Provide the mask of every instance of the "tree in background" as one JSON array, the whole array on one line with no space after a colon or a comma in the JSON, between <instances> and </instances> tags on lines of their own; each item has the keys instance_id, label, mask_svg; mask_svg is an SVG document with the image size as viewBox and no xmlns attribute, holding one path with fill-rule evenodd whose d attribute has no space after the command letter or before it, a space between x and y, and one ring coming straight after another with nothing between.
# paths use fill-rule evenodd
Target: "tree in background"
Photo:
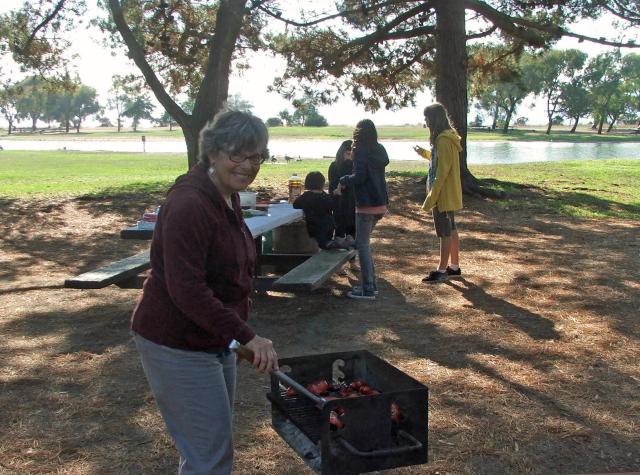
<instances>
[{"instance_id":1,"label":"tree in background","mask_svg":"<svg viewBox=\"0 0 640 475\"><path fill-rule=\"evenodd\" d=\"M20 81L17 86L21 90L16 103L17 117L20 120L30 120L32 131L36 132L38 120L42 118L43 112L46 108L47 100L46 100L49 87L45 81L39 78L32 76Z\"/></svg>"},{"instance_id":2,"label":"tree in background","mask_svg":"<svg viewBox=\"0 0 640 475\"><path fill-rule=\"evenodd\" d=\"M302 97L293 99L291 104L294 108L294 112L290 117L290 123L303 126L328 126L326 119L318 112L317 105L319 99L317 96L307 91Z\"/></svg>"},{"instance_id":3,"label":"tree in background","mask_svg":"<svg viewBox=\"0 0 640 475\"><path fill-rule=\"evenodd\" d=\"M74 92L72 99L71 119L77 133L79 133L82 122L89 116L100 112L100 106L97 101L97 94L94 88L81 84Z\"/></svg>"},{"instance_id":4,"label":"tree in background","mask_svg":"<svg viewBox=\"0 0 640 475\"><path fill-rule=\"evenodd\" d=\"M602 134L603 127L622 82L622 76L620 60L621 56L619 51L614 51L601 54L591 59L586 68L584 75L585 79L592 101L592 108L594 120L594 126L597 130L598 134Z\"/></svg>"},{"instance_id":5,"label":"tree in background","mask_svg":"<svg viewBox=\"0 0 640 475\"><path fill-rule=\"evenodd\" d=\"M468 65L476 61L468 56L467 42L500 38L503 48L502 59L529 48L538 49L548 47L564 35L612 46L625 45L636 48L635 43L581 35L570 30L569 25L584 18L596 18L605 12L615 16L627 25L640 25L640 4L634 0L566 0L562 2L543 0L504 0L500 2L473 0L376 1L370 0L343 0L336 2L336 12L325 12L326 5L302 13L296 18L288 18L271 3L259 3L259 8L277 20L285 22L289 27L287 32L271 37L272 48L287 58L287 69L277 86L283 84L294 85L303 91L310 84L323 84L325 90L349 91L353 99L370 110L376 110L383 106L388 109L414 104L415 94L431 81L435 84L435 97L446 107L463 139L462 168L463 189L467 192L482 191L478 182L468 170L466 157ZM474 19L467 25L467 14Z\"/></svg>"},{"instance_id":6,"label":"tree in background","mask_svg":"<svg viewBox=\"0 0 640 475\"><path fill-rule=\"evenodd\" d=\"M234 94L229 96L227 101L226 108L230 110L244 112L248 113L252 113L253 108L253 104L248 101L244 99L238 94Z\"/></svg>"},{"instance_id":7,"label":"tree in background","mask_svg":"<svg viewBox=\"0 0 640 475\"><path fill-rule=\"evenodd\" d=\"M482 110L486 110L492 118L491 130L495 130L499 124L502 124L502 133L507 133L510 125L511 119L517 108L527 96L530 92L518 79L511 82L498 82L486 87L477 97L478 105Z\"/></svg>"},{"instance_id":8,"label":"tree in background","mask_svg":"<svg viewBox=\"0 0 640 475\"><path fill-rule=\"evenodd\" d=\"M3 79L0 83L0 111L7 122L8 126L8 134L11 135L13 130L13 123L17 120L18 112L16 107L20 93L20 89L17 85L12 83L10 79Z\"/></svg>"},{"instance_id":9,"label":"tree in background","mask_svg":"<svg viewBox=\"0 0 640 475\"><path fill-rule=\"evenodd\" d=\"M278 117L272 117L267 119L266 124L269 127L278 127L283 126L283 120Z\"/></svg>"},{"instance_id":10,"label":"tree in background","mask_svg":"<svg viewBox=\"0 0 640 475\"><path fill-rule=\"evenodd\" d=\"M469 124L470 127L483 127L484 117L480 111L477 111L475 116L474 118Z\"/></svg>"},{"instance_id":11,"label":"tree in background","mask_svg":"<svg viewBox=\"0 0 640 475\"><path fill-rule=\"evenodd\" d=\"M100 127L113 127L114 125L111 121L104 113L104 108L101 108L99 112L96 116L96 120L100 123Z\"/></svg>"},{"instance_id":12,"label":"tree in background","mask_svg":"<svg viewBox=\"0 0 640 475\"><path fill-rule=\"evenodd\" d=\"M532 67L528 68L528 72L534 93L543 97L546 103L547 123L546 134L550 134L554 120L560 111L561 107L563 86L570 84L579 77L587 59L587 54L579 50L573 49L565 50L548 50L541 55L532 59Z\"/></svg>"},{"instance_id":13,"label":"tree in background","mask_svg":"<svg viewBox=\"0 0 640 475\"><path fill-rule=\"evenodd\" d=\"M502 132L507 134L513 116L519 106L530 93L533 87L530 77L531 55L523 53L498 60L504 53L503 47L496 45L488 45L475 48L474 63L470 65L471 74L470 89L470 95L475 98L477 107L488 112L492 120L491 129L495 130L498 124L502 124Z\"/></svg>"},{"instance_id":14,"label":"tree in background","mask_svg":"<svg viewBox=\"0 0 640 475\"><path fill-rule=\"evenodd\" d=\"M173 125L176 123L168 112L164 111L162 115L158 118L153 120L161 127L169 127L169 131L173 131Z\"/></svg>"},{"instance_id":15,"label":"tree in background","mask_svg":"<svg viewBox=\"0 0 640 475\"><path fill-rule=\"evenodd\" d=\"M154 106L149 96L145 93L141 93L128 99L124 109L123 116L127 117L132 119L132 128L135 133L141 120L153 120L152 113L154 109Z\"/></svg>"},{"instance_id":16,"label":"tree in background","mask_svg":"<svg viewBox=\"0 0 640 475\"><path fill-rule=\"evenodd\" d=\"M123 123L122 119L126 104L130 100L129 96L141 88L140 82L134 75L114 75L112 78L112 84L109 93L107 104L110 109L115 111L116 115L117 132L121 132Z\"/></svg>"},{"instance_id":17,"label":"tree in background","mask_svg":"<svg viewBox=\"0 0 640 475\"><path fill-rule=\"evenodd\" d=\"M291 113L287 110L283 110L278 113L278 116L286 126L288 126L292 124L292 120Z\"/></svg>"},{"instance_id":18,"label":"tree in background","mask_svg":"<svg viewBox=\"0 0 640 475\"><path fill-rule=\"evenodd\" d=\"M78 78L71 80L68 76L64 82L58 82L56 86L51 88L47 92L46 105L47 103L48 109L45 116L58 121L68 134L71 125L79 132L83 120L90 115L100 112L100 107L97 101L97 94L95 89L80 83Z\"/></svg>"},{"instance_id":19,"label":"tree in background","mask_svg":"<svg viewBox=\"0 0 640 475\"><path fill-rule=\"evenodd\" d=\"M609 112L610 124L609 122L608 132L612 130L616 122L625 117L630 117L637 116L640 106L640 55L636 54L628 54L621 59L621 74L623 79L618 93L615 97Z\"/></svg>"},{"instance_id":20,"label":"tree in background","mask_svg":"<svg viewBox=\"0 0 640 475\"><path fill-rule=\"evenodd\" d=\"M312 127L325 127L329 125L325 117L320 114L317 108L314 106L308 110L307 116L303 126Z\"/></svg>"},{"instance_id":21,"label":"tree in background","mask_svg":"<svg viewBox=\"0 0 640 475\"><path fill-rule=\"evenodd\" d=\"M572 128L570 129L570 133L575 133L577 127L580 119L591 113L592 101L589 92L584 84L584 75L577 75L572 81L561 86L558 109L562 114L573 122Z\"/></svg>"}]
</instances>

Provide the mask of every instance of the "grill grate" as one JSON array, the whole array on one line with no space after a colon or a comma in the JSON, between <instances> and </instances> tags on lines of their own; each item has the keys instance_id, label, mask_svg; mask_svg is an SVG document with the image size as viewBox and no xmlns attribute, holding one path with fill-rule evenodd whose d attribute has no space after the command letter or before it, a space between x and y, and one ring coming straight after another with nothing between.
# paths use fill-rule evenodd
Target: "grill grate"
<instances>
[{"instance_id":1,"label":"grill grate","mask_svg":"<svg viewBox=\"0 0 640 475\"><path fill-rule=\"evenodd\" d=\"M281 400L276 402L282 411L313 443L319 443L321 438L322 416L321 412L309 399L299 395L293 396L287 396L285 391L280 391Z\"/></svg>"}]
</instances>

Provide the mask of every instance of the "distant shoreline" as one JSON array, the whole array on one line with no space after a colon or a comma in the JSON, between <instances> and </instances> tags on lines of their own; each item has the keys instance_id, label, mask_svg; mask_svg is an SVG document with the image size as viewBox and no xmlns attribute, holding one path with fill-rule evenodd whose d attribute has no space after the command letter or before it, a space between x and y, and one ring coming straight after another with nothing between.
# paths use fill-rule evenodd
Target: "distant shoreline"
<instances>
[{"instance_id":1,"label":"distant shoreline","mask_svg":"<svg viewBox=\"0 0 640 475\"><path fill-rule=\"evenodd\" d=\"M579 127L575 133L570 133L568 125L555 128L547 136L545 126L539 129L532 127L514 128L505 134L498 130L494 131L486 129L469 129L467 141L531 141L554 142L592 142L596 143L629 142L640 142L640 133L634 128L615 129L612 133L599 135L586 126ZM119 133L113 128L82 128L80 132L61 133L47 129L38 129L36 133L26 132L24 128L19 128L22 132L8 135L5 130L0 129L0 143L5 140L14 141L90 141L88 140L142 142L142 136L148 142L183 142L184 138L180 129L157 128L134 131L125 129ZM326 127L273 127L269 129L270 138L291 141L320 140L335 141L350 138L353 130L351 126L330 126ZM420 126L379 126L378 131L380 141L427 141L428 131Z\"/></svg>"}]
</instances>

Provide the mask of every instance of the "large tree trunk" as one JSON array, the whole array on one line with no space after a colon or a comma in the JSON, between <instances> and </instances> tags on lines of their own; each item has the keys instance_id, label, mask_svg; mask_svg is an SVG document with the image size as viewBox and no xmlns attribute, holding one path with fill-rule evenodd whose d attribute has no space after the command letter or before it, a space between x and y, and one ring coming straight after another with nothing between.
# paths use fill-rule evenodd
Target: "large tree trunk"
<instances>
[{"instance_id":1,"label":"large tree trunk","mask_svg":"<svg viewBox=\"0 0 640 475\"><path fill-rule=\"evenodd\" d=\"M187 137L187 132L183 132L187 141L189 168L197 162L198 156L198 142L197 137L200 131L226 103L228 97L229 77L233 53L236 46L236 42L243 24L246 12L245 8L246 0L229 0L221 2L216 17L216 29L214 37L210 42L210 46L207 66L203 80L194 104L193 113L189 121L188 133L189 137L195 136L190 147L190 141ZM175 115L171 114L185 130L184 124Z\"/></svg>"},{"instance_id":2,"label":"large tree trunk","mask_svg":"<svg viewBox=\"0 0 640 475\"><path fill-rule=\"evenodd\" d=\"M604 115L600 120L598 126L598 132L597 132L599 135L602 134L602 131L604 123Z\"/></svg>"},{"instance_id":3,"label":"large tree trunk","mask_svg":"<svg viewBox=\"0 0 640 475\"><path fill-rule=\"evenodd\" d=\"M468 60L466 47L465 0L439 0L435 3L436 19L436 54L435 58L436 72L436 83L435 88L436 98L448 111L456 129L460 135L463 149L460 155L460 160L462 188L465 194L483 194L495 195L490 190L486 190L481 187L479 182L468 169L467 160L467 116L468 108L467 85L467 72Z\"/></svg>"},{"instance_id":4,"label":"large tree trunk","mask_svg":"<svg viewBox=\"0 0 640 475\"><path fill-rule=\"evenodd\" d=\"M580 116L576 116L573 125L570 131L570 133L575 133L575 132L577 128Z\"/></svg>"},{"instance_id":5,"label":"large tree trunk","mask_svg":"<svg viewBox=\"0 0 640 475\"><path fill-rule=\"evenodd\" d=\"M507 134L508 132L509 127L516 105L512 104L506 112L505 122L504 125L503 129L503 133Z\"/></svg>"},{"instance_id":6,"label":"large tree trunk","mask_svg":"<svg viewBox=\"0 0 640 475\"><path fill-rule=\"evenodd\" d=\"M492 120L491 130L494 131L496 130L497 126L498 119L499 115L500 108L496 105L493 116L493 122Z\"/></svg>"},{"instance_id":7,"label":"large tree trunk","mask_svg":"<svg viewBox=\"0 0 640 475\"><path fill-rule=\"evenodd\" d=\"M547 126L546 133L547 135L551 135L550 134L552 128L552 125L553 121L551 117L549 117Z\"/></svg>"},{"instance_id":8,"label":"large tree trunk","mask_svg":"<svg viewBox=\"0 0 640 475\"><path fill-rule=\"evenodd\" d=\"M188 126L183 126L182 129L183 135L185 139L189 161L189 167L193 166L193 164L197 163L199 156L198 154L199 150L199 133L200 129L196 129Z\"/></svg>"}]
</instances>

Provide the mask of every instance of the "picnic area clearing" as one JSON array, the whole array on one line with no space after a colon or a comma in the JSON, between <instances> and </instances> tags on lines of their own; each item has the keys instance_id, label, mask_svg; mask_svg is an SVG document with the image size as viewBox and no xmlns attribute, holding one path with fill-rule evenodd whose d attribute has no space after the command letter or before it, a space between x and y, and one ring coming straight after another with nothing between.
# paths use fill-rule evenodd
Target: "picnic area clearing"
<instances>
[{"instance_id":1,"label":"picnic area clearing","mask_svg":"<svg viewBox=\"0 0 640 475\"><path fill-rule=\"evenodd\" d=\"M533 186L523 186L510 166L488 169L497 186L519 196L502 201L468 199L459 217L463 278L435 286L420 282L437 261L437 244L430 216L419 210L425 194L417 176L390 176L391 210L371 236L381 294L375 302L352 301L344 296L356 276L336 276L313 294L256 293L252 321L259 333L272 339L281 357L363 349L371 351L429 387L429 464L388 471L394 474L459 473L583 473L640 471L640 322L640 211L637 166L612 161L599 186L593 174L553 164L555 171L545 178L541 168L531 168ZM149 243L119 239L118 231L136 221L144 208L152 208L163 199L160 193L143 191L76 197L0 197L0 408L0 473L130 474L174 473L178 457L151 396L127 327L139 290L110 287L93 290L64 289L62 282L80 268L91 268L144 251ZM267 377L240 365L235 421L236 474L311 474L304 464L271 429ZM272 196L285 195L285 180L260 184Z\"/></svg>"}]
</instances>

